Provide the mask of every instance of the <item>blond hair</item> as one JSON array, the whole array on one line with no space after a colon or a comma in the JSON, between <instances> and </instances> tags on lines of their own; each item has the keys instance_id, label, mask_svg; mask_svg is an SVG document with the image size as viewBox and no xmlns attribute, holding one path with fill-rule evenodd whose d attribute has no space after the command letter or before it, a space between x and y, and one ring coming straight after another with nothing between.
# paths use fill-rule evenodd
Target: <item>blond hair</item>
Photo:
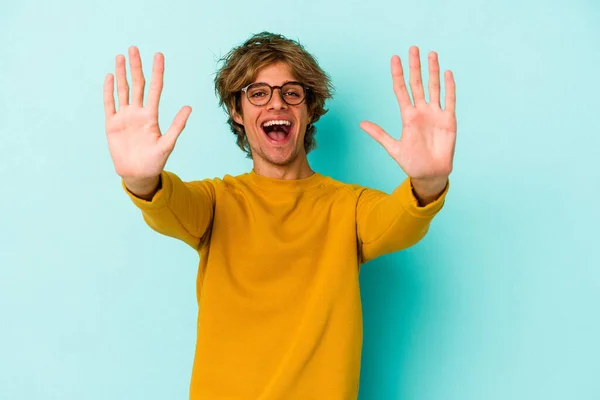
<instances>
[{"instance_id":1,"label":"blond hair","mask_svg":"<svg viewBox=\"0 0 600 400\"><path fill-rule=\"evenodd\" d=\"M252 82L263 67L279 62L284 62L290 67L295 78L308 88L306 102L310 119L304 138L304 148L307 154L316 147L315 135L317 130L314 124L328 111L324 108L326 100L332 97L333 86L329 77L319 66L314 56L307 52L299 42L288 39L281 35L268 32L264 32L254 35L241 45L232 49L229 53L218 61L223 65L218 69L215 79L215 90L219 100L219 105L223 107L228 117L228 123L232 132L237 136L237 145L251 157L251 150L243 126L234 121L232 111L242 116L241 97L241 89Z\"/></svg>"}]
</instances>

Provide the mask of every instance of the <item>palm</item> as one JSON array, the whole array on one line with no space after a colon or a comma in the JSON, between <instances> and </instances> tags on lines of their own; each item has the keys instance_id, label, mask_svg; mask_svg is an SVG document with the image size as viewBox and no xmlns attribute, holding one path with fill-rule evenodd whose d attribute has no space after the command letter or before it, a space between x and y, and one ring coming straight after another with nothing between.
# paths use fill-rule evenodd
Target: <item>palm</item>
<instances>
[{"instance_id":1,"label":"palm","mask_svg":"<svg viewBox=\"0 0 600 400\"><path fill-rule=\"evenodd\" d=\"M450 113L427 106L422 108L414 107L406 112L403 121L402 135L395 152L390 154L409 176L417 178L433 177L449 174L452 168L452 162L456 130L456 120Z\"/></svg>"},{"instance_id":2,"label":"palm","mask_svg":"<svg viewBox=\"0 0 600 400\"><path fill-rule=\"evenodd\" d=\"M400 106L403 127L400 139L394 139L378 126L370 122L362 122L361 127L381 144L401 167L408 176L417 179L433 179L447 177L452 169L457 127L454 108L455 100L454 81L450 72L446 72L446 101L445 110L440 107L439 67L435 53L430 54L429 70L430 74L429 86L430 102L425 101L424 92L421 80L420 65L418 58L418 48L412 47L410 57L410 82L414 103L410 100L405 83L400 59L395 56L392 60L392 72L394 84L394 90Z\"/></svg>"},{"instance_id":3,"label":"palm","mask_svg":"<svg viewBox=\"0 0 600 400\"><path fill-rule=\"evenodd\" d=\"M164 136L161 132L158 123L158 105L162 88L164 61L161 54L157 54L154 61L151 86L148 94L147 105L143 105L144 81L138 49L131 47L130 52L131 73L133 82L131 102L129 100L129 89L126 78L124 57L118 55L116 64L117 84L120 111L116 112L113 94L114 86L113 78L111 74L106 77L104 91L104 98L106 119L105 124L108 146L117 174L123 177L142 178L153 177L159 175L173 149L177 138L183 129L191 111L190 107L183 107L177 115L172 125Z\"/></svg>"},{"instance_id":4,"label":"palm","mask_svg":"<svg viewBox=\"0 0 600 400\"><path fill-rule=\"evenodd\" d=\"M130 106L128 108L122 109L113 118L106 121L106 131L109 148L117 173L122 176L140 176L147 175L151 176L158 175L164 166L163 161L166 162L166 158L161 152L159 142L161 134L156 117L148 114L143 108Z\"/></svg>"}]
</instances>

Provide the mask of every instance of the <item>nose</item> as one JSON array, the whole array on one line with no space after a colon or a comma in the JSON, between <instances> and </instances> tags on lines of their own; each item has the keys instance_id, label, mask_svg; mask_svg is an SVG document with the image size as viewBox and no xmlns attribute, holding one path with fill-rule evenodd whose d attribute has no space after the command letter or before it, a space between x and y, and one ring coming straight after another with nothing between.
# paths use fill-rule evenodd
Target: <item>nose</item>
<instances>
[{"instance_id":1,"label":"nose","mask_svg":"<svg viewBox=\"0 0 600 400\"><path fill-rule=\"evenodd\" d=\"M281 88L274 88L273 91L272 97L267 105L269 110L270 109L275 109L277 110L282 109L286 109L287 107L287 103L283 100Z\"/></svg>"}]
</instances>

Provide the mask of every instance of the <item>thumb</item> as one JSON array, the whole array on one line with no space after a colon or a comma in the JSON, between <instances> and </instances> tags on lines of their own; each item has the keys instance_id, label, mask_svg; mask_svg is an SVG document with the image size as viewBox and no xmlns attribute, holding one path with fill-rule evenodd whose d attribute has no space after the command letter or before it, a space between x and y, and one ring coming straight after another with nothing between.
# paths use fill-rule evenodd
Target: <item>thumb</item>
<instances>
[{"instance_id":1,"label":"thumb","mask_svg":"<svg viewBox=\"0 0 600 400\"><path fill-rule=\"evenodd\" d=\"M184 128L190 115L192 110L190 106L184 106L177 114L167 132L162 136L160 140L163 141L165 147L168 151L170 153L174 147L177 140Z\"/></svg>"},{"instance_id":2,"label":"thumb","mask_svg":"<svg viewBox=\"0 0 600 400\"><path fill-rule=\"evenodd\" d=\"M387 133L380 127L378 125L368 121L364 121L360 123L360 128L362 129L378 142L385 148L387 152L391 154L393 152L392 150L396 142L396 140Z\"/></svg>"}]
</instances>

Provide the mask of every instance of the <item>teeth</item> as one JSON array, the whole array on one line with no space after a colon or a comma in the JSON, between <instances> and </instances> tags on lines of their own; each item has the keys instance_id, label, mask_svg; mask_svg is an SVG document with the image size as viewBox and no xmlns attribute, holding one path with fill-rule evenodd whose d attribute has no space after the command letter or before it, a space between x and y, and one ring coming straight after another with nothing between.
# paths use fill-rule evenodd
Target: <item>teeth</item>
<instances>
[{"instance_id":1,"label":"teeth","mask_svg":"<svg viewBox=\"0 0 600 400\"><path fill-rule=\"evenodd\" d=\"M290 126L291 124L291 122L284 120L271 120L273 121L268 121L263 124L264 127L266 127L274 125L285 125Z\"/></svg>"}]
</instances>

